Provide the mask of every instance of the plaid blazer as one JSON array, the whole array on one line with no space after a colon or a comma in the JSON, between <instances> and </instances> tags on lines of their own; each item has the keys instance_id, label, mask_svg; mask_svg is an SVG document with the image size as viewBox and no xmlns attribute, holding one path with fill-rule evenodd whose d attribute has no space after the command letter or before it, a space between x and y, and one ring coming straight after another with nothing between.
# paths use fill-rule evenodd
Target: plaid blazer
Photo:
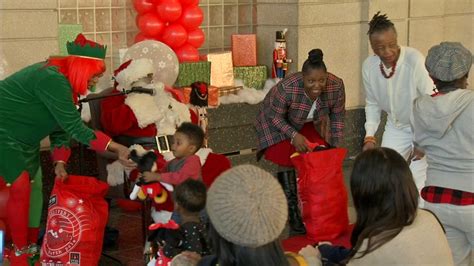
<instances>
[{"instance_id":1,"label":"plaid blazer","mask_svg":"<svg viewBox=\"0 0 474 266\"><path fill-rule=\"evenodd\" d=\"M287 77L274 86L268 93L264 99L256 119L256 129L258 141L257 148L259 151L278 143L286 139L292 139L302 127L306 121L313 102L305 93L302 73L298 72ZM320 121L324 116L329 116L330 122L331 145L336 146L342 140L343 134L345 110L345 88L342 80L329 72L328 76L326 88L316 100L316 108L312 118L314 122Z\"/></svg>"}]
</instances>

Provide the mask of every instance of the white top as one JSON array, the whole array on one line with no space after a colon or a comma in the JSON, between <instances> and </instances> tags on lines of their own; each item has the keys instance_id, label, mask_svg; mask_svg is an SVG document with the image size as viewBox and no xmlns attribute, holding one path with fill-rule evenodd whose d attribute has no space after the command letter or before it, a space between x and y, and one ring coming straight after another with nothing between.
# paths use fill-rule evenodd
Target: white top
<instances>
[{"instance_id":1,"label":"white top","mask_svg":"<svg viewBox=\"0 0 474 266\"><path fill-rule=\"evenodd\" d=\"M319 101L314 101L311 107L307 117L307 121L309 121L313 120L315 110L317 107L317 102Z\"/></svg>"},{"instance_id":2,"label":"white top","mask_svg":"<svg viewBox=\"0 0 474 266\"><path fill-rule=\"evenodd\" d=\"M394 75L388 79L383 76L380 70L381 59L377 56L369 56L364 62L362 68L362 75L366 96L366 105L365 109L366 115L366 122L365 124L366 136L374 136L379 126L381 114L381 110L385 111L388 115L387 119L390 120L395 127L400 128L409 127L412 114L413 102L416 98L424 94L432 94L434 86L432 81L424 65L425 59L420 52L413 48L401 46L401 48ZM385 69L387 74L390 73Z\"/></svg>"}]
</instances>

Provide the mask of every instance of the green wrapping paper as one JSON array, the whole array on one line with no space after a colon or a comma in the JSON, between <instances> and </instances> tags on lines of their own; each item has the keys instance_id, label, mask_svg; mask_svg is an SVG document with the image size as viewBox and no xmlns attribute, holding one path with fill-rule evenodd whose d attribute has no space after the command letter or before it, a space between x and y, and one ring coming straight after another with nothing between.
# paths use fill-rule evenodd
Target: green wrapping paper
<instances>
[{"instance_id":1,"label":"green wrapping paper","mask_svg":"<svg viewBox=\"0 0 474 266\"><path fill-rule=\"evenodd\" d=\"M68 55L66 47L66 43L69 42L74 41L78 34L82 32L84 30L83 29L82 25L78 24L59 24L58 27L58 43L60 55L64 56Z\"/></svg>"},{"instance_id":2,"label":"green wrapping paper","mask_svg":"<svg viewBox=\"0 0 474 266\"><path fill-rule=\"evenodd\" d=\"M198 62L179 63L179 72L177 80L175 84L176 87L182 87L189 86L196 81L200 81L205 82L208 84L210 83L210 79L211 63L207 61L202 61Z\"/></svg>"},{"instance_id":3,"label":"green wrapping paper","mask_svg":"<svg viewBox=\"0 0 474 266\"><path fill-rule=\"evenodd\" d=\"M245 67L234 67L233 70L235 79L241 79L246 87L253 88L259 90L263 89L265 82L267 78L267 67L265 66L247 66Z\"/></svg>"}]
</instances>

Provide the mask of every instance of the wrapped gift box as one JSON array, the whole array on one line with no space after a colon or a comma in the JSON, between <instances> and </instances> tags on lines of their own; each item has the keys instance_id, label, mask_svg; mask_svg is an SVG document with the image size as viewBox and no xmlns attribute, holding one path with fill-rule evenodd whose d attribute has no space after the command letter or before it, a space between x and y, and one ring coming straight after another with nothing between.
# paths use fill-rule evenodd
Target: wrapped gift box
<instances>
[{"instance_id":1,"label":"wrapped gift box","mask_svg":"<svg viewBox=\"0 0 474 266\"><path fill-rule=\"evenodd\" d=\"M67 41L68 42L74 41L78 34L83 32L83 26L80 24L59 24L58 27L58 35L59 53L64 56L68 55L66 45Z\"/></svg>"},{"instance_id":2,"label":"wrapped gift box","mask_svg":"<svg viewBox=\"0 0 474 266\"><path fill-rule=\"evenodd\" d=\"M177 80L175 83L175 87L182 87L189 86L196 81L200 81L205 82L208 84L210 83L211 69L211 62L205 61L198 61L200 62L195 62L179 63L179 72Z\"/></svg>"},{"instance_id":3,"label":"wrapped gift box","mask_svg":"<svg viewBox=\"0 0 474 266\"><path fill-rule=\"evenodd\" d=\"M233 71L234 73L234 78L243 80L243 82L246 87L253 88L259 90L263 89L265 82L267 78L267 67L265 66L253 66L251 67L234 67Z\"/></svg>"},{"instance_id":4,"label":"wrapped gift box","mask_svg":"<svg viewBox=\"0 0 474 266\"><path fill-rule=\"evenodd\" d=\"M225 87L234 85L234 79L232 61L232 52L223 52L221 53L211 53L207 55L208 61L211 62L211 72L210 85L218 87Z\"/></svg>"},{"instance_id":5,"label":"wrapped gift box","mask_svg":"<svg viewBox=\"0 0 474 266\"><path fill-rule=\"evenodd\" d=\"M220 87L219 90L219 96L226 96L231 94L235 94L239 91L243 89L243 87L241 86L227 86L225 87Z\"/></svg>"},{"instance_id":6,"label":"wrapped gift box","mask_svg":"<svg viewBox=\"0 0 474 266\"><path fill-rule=\"evenodd\" d=\"M209 86L208 89L208 106L213 107L217 107L219 104L219 88L214 86ZM182 88L184 97L184 102L185 104L189 104L190 102L190 95L192 90L191 87L184 87Z\"/></svg>"},{"instance_id":7,"label":"wrapped gift box","mask_svg":"<svg viewBox=\"0 0 474 266\"><path fill-rule=\"evenodd\" d=\"M233 66L239 67L242 66L257 66L257 49L256 45L257 45L256 34L235 34L231 36Z\"/></svg>"}]
</instances>

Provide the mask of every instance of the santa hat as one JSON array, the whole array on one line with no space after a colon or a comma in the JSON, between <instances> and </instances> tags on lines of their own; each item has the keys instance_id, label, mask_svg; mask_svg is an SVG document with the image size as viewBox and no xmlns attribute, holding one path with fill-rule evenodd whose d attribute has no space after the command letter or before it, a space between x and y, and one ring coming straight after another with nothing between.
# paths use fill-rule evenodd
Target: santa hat
<instances>
[{"instance_id":1,"label":"santa hat","mask_svg":"<svg viewBox=\"0 0 474 266\"><path fill-rule=\"evenodd\" d=\"M114 72L115 88L119 90L125 89L129 89L132 83L146 76L155 72L152 60L147 58L142 58L138 59L129 60L125 62L117 69Z\"/></svg>"}]
</instances>

